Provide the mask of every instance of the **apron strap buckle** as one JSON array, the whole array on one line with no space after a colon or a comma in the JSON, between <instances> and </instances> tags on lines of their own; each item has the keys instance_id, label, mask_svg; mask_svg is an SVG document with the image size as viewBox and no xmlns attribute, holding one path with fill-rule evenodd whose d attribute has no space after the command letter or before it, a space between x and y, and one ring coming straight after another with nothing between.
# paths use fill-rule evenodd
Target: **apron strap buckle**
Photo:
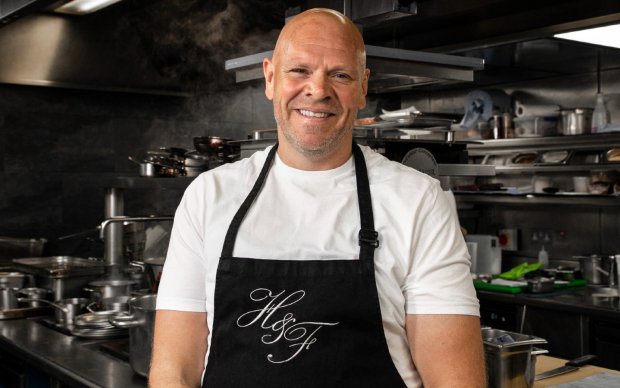
<instances>
[{"instance_id":1,"label":"apron strap buckle","mask_svg":"<svg viewBox=\"0 0 620 388\"><path fill-rule=\"evenodd\" d=\"M379 247L378 232L374 230L368 229L362 229L364 228L360 229L358 237L359 241L359 245L367 245L372 247L375 248Z\"/></svg>"}]
</instances>

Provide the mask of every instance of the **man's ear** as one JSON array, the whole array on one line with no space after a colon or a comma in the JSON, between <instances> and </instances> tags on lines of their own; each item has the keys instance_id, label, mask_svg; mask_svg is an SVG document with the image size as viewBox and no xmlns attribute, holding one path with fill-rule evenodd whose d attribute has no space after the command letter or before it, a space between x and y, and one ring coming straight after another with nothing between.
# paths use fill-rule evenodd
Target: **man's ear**
<instances>
[{"instance_id":1,"label":"man's ear","mask_svg":"<svg viewBox=\"0 0 620 388\"><path fill-rule=\"evenodd\" d=\"M273 62L268 58L263 59L263 69L265 80L265 94L268 99L272 101L274 94L274 89L273 85L274 75L274 69Z\"/></svg>"},{"instance_id":2,"label":"man's ear","mask_svg":"<svg viewBox=\"0 0 620 388\"><path fill-rule=\"evenodd\" d=\"M365 108L366 104L366 97L368 90L368 83L370 74L370 70L369 69L365 69L362 84L362 88L361 93L360 100L358 104L358 109L362 109Z\"/></svg>"}]
</instances>

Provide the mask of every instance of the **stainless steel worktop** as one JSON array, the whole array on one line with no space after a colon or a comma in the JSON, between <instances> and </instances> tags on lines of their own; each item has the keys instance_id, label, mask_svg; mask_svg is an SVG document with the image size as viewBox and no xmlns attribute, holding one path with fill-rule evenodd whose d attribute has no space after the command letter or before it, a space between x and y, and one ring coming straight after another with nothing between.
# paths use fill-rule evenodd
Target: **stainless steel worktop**
<instances>
[{"instance_id":1,"label":"stainless steel worktop","mask_svg":"<svg viewBox=\"0 0 620 388\"><path fill-rule=\"evenodd\" d=\"M100 350L101 345L108 341L99 339L95 340L79 338L63 334L37 322L36 318L9 320L0 321L0 350L3 354L16 358L49 375L54 379L70 386L83 387L132 388L142 388L147 386L147 380L134 373L127 362Z\"/></svg>"},{"instance_id":2,"label":"stainless steel worktop","mask_svg":"<svg viewBox=\"0 0 620 388\"><path fill-rule=\"evenodd\" d=\"M556 291L550 293L532 294L525 293L517 294L504 294L495 292L478 290L478 297L482 300L493 300L501 302L506 302L514 304L521 304L541 307L596 316L620 319L620 298L616 296L605 297L596 295L600 293L600 288L590 286L574 289L568 289Z\"/></svg>"}]
</instances>

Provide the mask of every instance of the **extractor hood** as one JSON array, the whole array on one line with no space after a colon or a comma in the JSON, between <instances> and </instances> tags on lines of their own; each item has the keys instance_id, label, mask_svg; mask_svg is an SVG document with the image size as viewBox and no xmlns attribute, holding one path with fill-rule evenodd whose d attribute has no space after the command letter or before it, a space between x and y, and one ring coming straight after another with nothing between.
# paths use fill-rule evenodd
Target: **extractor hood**
<instances>
[{"instance_id":1,"label":"extractor hood","mask_svg":"<svg viewBox=\"0 0 620 388\"><path fill-rule=\"evenodd\" d=\"M0 27L8 24L22 17L37 11L46 10L62 13L76 15L84 15L98 11L122 0L6 0L0 2Z\"/></svg>"},{"instance_id":2,"label":"extractor hood","mask_svg":"<svg viewBox=\"0 0 620 388\"><path fill-rule=\"evenodd\" d=\"M371 71L371 76L369 82L369 93L376 93L395 92L432 84L443 84L473 81L474 71L484 69L484 59L400 49L366 45L367 66ZM225 63L225 70L235 72L237 82L243 82L263 78L262 62L264 58L271 58L273 51L268 51L228 60Z\"/></svg>"},{"instance_id":3,"label":"extractor hood","mask_svg":"<svg viewBox=\"0 0 620 388\"><path fill-rule=\"evenodd\" d=\"M8 1L0 1L0 28L4 25L8 24L25 15L40 10L57 1L58 0L10 0Z\"/></svg>"}]
</instances>

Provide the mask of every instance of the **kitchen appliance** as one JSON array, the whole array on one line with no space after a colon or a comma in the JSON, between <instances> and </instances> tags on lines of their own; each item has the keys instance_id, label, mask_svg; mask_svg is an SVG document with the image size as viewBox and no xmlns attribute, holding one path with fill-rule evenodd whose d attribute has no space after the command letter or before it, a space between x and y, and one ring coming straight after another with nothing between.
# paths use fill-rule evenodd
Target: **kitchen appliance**
<instances>
[{"instance_id":1,"label":"kitchen appliance","mask_svg":"<svg viewBox=\"0 0 620 388\"><path fill-rule=\"evenodd\" d=\"M488 274L497 274L501 273L501 263L502 255L498 237L491 235L466 235L466 242L473 242L477 243L477 252L475 262L475 266L472 272L479 275Z\"/></svg>"},{"instance_id":2,"label":"kitchen appliance","mask_svg":"<svg viewBox=\"0 0 620 388\"><path fill-rule=\"evenodd\" d=\"M529 388L533 386L535 371L536 356L540 354L548 353L547 350L535 348L534 346L548 343L545 339L533 336L496 329L490 328L486 328L482 330L483 342L487 367L488 383L488 388Z\"/></svg>"}]
</instances>

